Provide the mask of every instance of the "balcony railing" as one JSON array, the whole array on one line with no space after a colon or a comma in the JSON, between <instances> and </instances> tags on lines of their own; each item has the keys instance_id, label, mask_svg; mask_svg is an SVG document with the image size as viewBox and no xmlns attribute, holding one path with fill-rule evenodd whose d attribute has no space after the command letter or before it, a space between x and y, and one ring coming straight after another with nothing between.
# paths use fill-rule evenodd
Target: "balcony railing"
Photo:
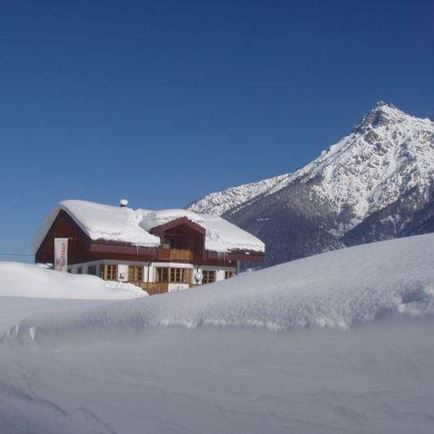
<instances>
[{"instance_id":1,"label":"balcony railing","mask_svg":"<svg viewBox=\"0 0 434 434\"><path fill-rule=\"evenodd\" d=\"M193 252L192 250L182 249L170 249L170 251L169 255L170 261L179 261L192 262L193 260Z\"/></svg>"},{"instance_id":2,"label":"balcony railing","mask_svg":"<svg viewBox=\"0 0 434 434\"><path fill-rule=\"evenodd\" d=\"M185 249L161 248L158 253L158 260L167 261L192 262L193 262L194 254L192 250Z\"/></svg>"},{"instance_id":3,"label":"balcony railing","mask_svg":"<svg viewBox=\"0 0 434 434\"><path fill-rule=\"evenodd\" d=\"M168 285L170 285L166 282L153 282L133 281L128 282L131 283L141 288L146 291L150 295L160 294L169 292L168 291Z\"/></svg>"},{"instance_id":4,"label":"balcony railing","mask_svg":"<svg viewBox=\"0 0 434 434\"><path fill-rule=\"evenodd\" d=\"M146 291L150 295L155 295L160 294L167 293L169 288L169 282L153 282L133 281L127 282L139 287ZM196 284L174 283L171 285L185 285L190 288L192 287L199 286Z\"/></svg>"}]
</instances>

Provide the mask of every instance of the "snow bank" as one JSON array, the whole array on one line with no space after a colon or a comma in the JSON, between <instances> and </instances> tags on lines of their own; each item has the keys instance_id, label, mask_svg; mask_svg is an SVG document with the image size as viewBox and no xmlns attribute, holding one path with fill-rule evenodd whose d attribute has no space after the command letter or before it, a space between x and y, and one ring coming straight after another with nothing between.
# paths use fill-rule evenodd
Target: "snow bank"
<instances>
[{"instance_id":1,"label":"snow bank","mask_svg":"<svg viewBox=\"0 0 434 434\"><path fill-rule=\"evenodd\" d=\"M102 338L111 339L121 335L138 333L150 327L169 326L181 326L189 328L208 326L226 326L275 330L286 330L310 327L327 328L344 330L356 325L390 317L417 317L432 316L434 312L434 234L370 244L327 253L277 266L257 272L251 272L230 280L185 291L115 304L62 315L27 319L8 330L2 340L12 342L29 342L52 343L70 340L89 341Z\"/></svg>"},{"instance_id":2,"label":"snow bank","mask_svg":"<svg viewBox=\"0 0 434 434\"><path fill-rule=\"evenodd\" d=\"M0 262L0 296L13 297L48 298L75 299L125 299L139 297L147 294L139 288L133 285L129 284L114 282L107 282L95 276L85 275L77 275L62 273L35 265L10 262Z\"/></svg>"}]
</instances>

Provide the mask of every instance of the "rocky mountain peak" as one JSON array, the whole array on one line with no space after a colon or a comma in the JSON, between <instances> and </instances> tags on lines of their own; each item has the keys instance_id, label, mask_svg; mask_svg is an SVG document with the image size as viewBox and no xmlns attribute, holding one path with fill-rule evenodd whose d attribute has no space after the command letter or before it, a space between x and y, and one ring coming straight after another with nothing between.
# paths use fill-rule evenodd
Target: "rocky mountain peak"
<instances>
[{"instance_id":1,"label":"rocky mountain peak","mask_svg":"<svg viewBox=\"0 0 434 434\"><path fill-rule=\"evenodd\" d=\"M297 171L257 182L234 187L207 195L189 206L191 210L213 214L221 214L231 221L256 235L267 244L268 263L275 263L353 244L402 236L425 231L434 231L434 123L428 119L419 118L405 113L393 105L380 101L369 111L349 134L323 152L320 156Z\"/></svg>"},{"instance_id":2,"label":"rocky mountain peak","mask_svg":"<svg viewBox=\"0 0 434 434\"><path fill-rule=\"evenodd\" d=\"M397 109L397 108L394 104L380 100L374 106L373 110L376 109L383 109L383 110L388 108Z\"/></svg>"},{"instance_id":3,"label":"rocky mountain peak","mask_svg":"<svg viewBox=\"0 0 434 434\"><path fill-rule=\"evenodd\" d=\"M366 113L358 124L354 127L353 131L359 133L365 133L369 130L388 125L392 123L399 122L405 119L408 115L402 111L392 104L382 101L378 101L371 110Z\"/></svg>"}]
</instances>

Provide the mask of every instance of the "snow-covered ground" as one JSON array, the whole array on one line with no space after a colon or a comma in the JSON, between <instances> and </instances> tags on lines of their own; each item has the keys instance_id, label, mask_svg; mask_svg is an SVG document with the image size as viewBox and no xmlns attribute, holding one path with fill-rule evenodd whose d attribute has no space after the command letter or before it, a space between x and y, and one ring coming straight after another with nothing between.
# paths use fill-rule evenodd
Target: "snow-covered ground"
<instances>
[{"instance_id":1,"label":"snow-covered ground","mask_svg":"<svg viewBox=\"0 0 434 434\"><path fill-rule=\"evenodd\" d=\"M56 272L43 266L11 262L0 262L0 296L42 298L79 299L127 299L147 295L144 291L134 285L125 283L105 281L95 276L71 274Z\"/></svg>"},{"instance_id":2,"label":"snow-covered ground","mask_svg":"<svg viewBox=\"0 0 434 434\"><path fill-rule=\"evenodd\" d=\"M227 281L172 294L118 301L20 298L17 290L14 297L0 297L0 433L6 433L254 433L432 433L434 417L434 234L343 249L245 275ZM10 295L4 288L2 275L0 294Z\"/></svg>"}]
</instances>

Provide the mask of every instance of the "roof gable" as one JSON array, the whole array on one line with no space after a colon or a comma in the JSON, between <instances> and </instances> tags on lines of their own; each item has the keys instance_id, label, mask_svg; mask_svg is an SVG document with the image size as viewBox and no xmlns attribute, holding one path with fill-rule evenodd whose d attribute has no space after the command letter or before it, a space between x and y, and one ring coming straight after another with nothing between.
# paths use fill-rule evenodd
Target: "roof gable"
<instances>
[{"instance_id":1,"label":"roof gable","mask_svg":"<svg viewBox=\"0 0 434 434\"><path fill-rule=\"evenodd\" d=\"M158 236L162 236L165 232L173 228L181 226L188 226L192 231L197 232L205 237L206 231L203 227L196 223L190 220L186 217L181 217L176 219L155 227L150 230L150 233Z\"/></svg>"}]
</instances>

